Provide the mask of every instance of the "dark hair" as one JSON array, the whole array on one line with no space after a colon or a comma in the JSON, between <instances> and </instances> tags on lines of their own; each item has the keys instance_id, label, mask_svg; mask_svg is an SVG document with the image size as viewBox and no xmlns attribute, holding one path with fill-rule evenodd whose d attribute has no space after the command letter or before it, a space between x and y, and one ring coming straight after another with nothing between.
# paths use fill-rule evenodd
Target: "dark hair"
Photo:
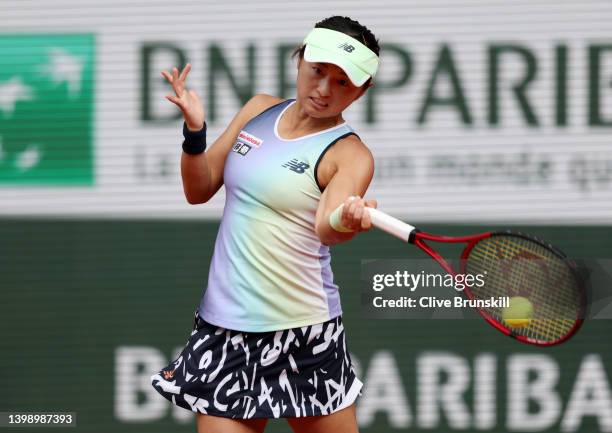
<instances>
[{"instance_id":1,"label":"dark hair","mask_svg":"<svg viewBox=\"0 0 612 433\"><path fill-rule=\"evenodd\" d=\"M341 32L361 42L371 50L379 57L380 49L378 40L369 29L358 22L348 17L336 16L331 16L333 17L326 18L315 24L315 28L324 28ZM295 49L290 58L298 57L300 60L303 59L305 49L305 45L302 45ZM371 77L364 85L369 86L372 79Z\"/></svg>"}]
</instances>

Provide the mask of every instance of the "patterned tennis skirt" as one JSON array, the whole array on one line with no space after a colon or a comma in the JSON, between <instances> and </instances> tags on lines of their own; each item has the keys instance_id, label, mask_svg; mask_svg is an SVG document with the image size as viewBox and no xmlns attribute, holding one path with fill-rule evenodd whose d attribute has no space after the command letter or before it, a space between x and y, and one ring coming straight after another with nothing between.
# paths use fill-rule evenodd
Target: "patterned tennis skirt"
<instances>
[{"instance_id":1,"label":"patterned tennis skirt","mask_svg":"<svg viewBox=\"0 0 612 433\"><path fill-rule=\"evenodd\" d=\"M298 417L324 415L332 413L350 406L360 393L362 383L355 375L346 346L344 328L340 317L319 324L279 331L248 333L224 329L203 321L196 313L194 328L186 346L176 360L151 377L152 384L161 395L176 405L195 412L237 419Z\"/></svg>"}]
</instances>

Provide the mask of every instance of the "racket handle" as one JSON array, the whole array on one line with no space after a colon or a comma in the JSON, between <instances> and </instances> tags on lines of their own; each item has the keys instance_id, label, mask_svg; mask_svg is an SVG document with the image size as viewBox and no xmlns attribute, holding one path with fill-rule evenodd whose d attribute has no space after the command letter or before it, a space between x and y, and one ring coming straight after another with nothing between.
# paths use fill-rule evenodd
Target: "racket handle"
<instances>
[{"instance_id":1,"label":"racket handle","mask_svg":"<svg viewBox=\"0 0 612 433\"><path fill-rule=\"evenodd\" d=\"M411 235L415 232L416 228L375 208L367 208L374 226L406 242L411 242Z\"/></svg>"}]
</instances>

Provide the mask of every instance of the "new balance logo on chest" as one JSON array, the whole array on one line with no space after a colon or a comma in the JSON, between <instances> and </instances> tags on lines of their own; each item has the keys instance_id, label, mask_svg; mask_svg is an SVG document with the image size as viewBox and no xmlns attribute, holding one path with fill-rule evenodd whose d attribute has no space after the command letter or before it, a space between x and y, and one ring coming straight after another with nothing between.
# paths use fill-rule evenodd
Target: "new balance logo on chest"
<instances>
[{"instance_id":1,"label":"new balance logo on chest","mask_svg":"<svg viewBox=\"0 0 612 433\"><path fill-rule=\"evenodd\" d=\"M287 168L292 171L299 174L303 174L310 166L308 163L302 162L295 158L294 158L282 165L282 167Z\"/></svg>"}]
</instances>

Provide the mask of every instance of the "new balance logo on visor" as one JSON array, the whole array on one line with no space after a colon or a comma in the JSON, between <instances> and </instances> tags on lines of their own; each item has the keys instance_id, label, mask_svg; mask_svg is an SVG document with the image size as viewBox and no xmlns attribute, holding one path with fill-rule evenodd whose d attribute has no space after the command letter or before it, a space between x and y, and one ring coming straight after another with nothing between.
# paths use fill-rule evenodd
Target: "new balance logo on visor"
<instances>
[{"instance_id":1,"label":"new balance logo on visor","mask_svg":"<svg viewBox=\"0 0 612 433\"><path fill-rule=\"evenodd\" d=\"M305 170L309 168L309 164L305 163L306 162L301 162L294 158L281 166L287 168L288 168L292 171L297 172L295 173L301 174L305 172Z\"/></svg>"},{"instance_id":2,"label":"new balance logo on visor","mask_svg":"<svg viewBox=\"0 0 612 433\"><path fill-rule=\"evenodd\" d=\"M339 48L343 48L345 51L350 53L355 50L355 47L345 42L346 43L344 43L337 47Z\"/></svg>"}]
</instances>

